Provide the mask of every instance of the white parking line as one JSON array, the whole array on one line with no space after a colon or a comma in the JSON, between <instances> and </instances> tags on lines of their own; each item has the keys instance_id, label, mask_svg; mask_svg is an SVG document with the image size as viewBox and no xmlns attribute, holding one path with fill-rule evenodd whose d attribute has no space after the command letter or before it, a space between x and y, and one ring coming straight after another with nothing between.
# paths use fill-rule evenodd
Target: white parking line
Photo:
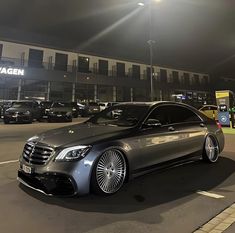
<instances>
[{"instance_id":1,"label":"white parking line","mask_svg":"<svg viewBox=\"0 0 235 233\"><path fill-rule=\"evenodd\" d=\"M217 194L204 191L198 191L197 194L203 195L209 197L218 199L225 198L225 196L219 195Z\"/></svg>"},{"instance_id":2,"label":"white parking line","mask_svg":"<svg viewBox=\"0 0 235 233\"><path fill-rule=\"evenodd\" d=\"M0 165L4 164L15 163L19 161L20 160L12 160L8 161L0 162Z\"/></svg>"}]
</instances>

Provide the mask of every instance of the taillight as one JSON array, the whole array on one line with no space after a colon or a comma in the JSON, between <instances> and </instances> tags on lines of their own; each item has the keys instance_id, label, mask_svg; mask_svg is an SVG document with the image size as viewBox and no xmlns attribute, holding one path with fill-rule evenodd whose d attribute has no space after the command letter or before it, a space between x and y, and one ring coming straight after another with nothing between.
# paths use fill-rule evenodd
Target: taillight
<instances>
[{"instance_id":1,"label":"taillight","mask_svg":"<svg viewBox=\"0 0 235 233\"><path fill-rule=\"evenodd\" d=\"M220 123L218 122L216 122L217 124L218 129L221 129L222 127Z\"/></svg>"}]
</instances>

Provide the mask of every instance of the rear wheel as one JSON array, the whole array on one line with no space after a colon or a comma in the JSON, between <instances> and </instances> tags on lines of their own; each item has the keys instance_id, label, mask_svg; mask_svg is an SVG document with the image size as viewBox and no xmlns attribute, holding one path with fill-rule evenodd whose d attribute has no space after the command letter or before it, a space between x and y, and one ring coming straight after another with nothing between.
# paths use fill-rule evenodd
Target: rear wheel
<instances>
[{"instance_id":1,"label":"rear wheel","mask_svg":"<svg viewBox=\"0 0 235 233\"><path fill-rule=\"evenodd\" d=\"M124 156L119 150L115 149L112 149L105 151L100 157L96 163L93 170L92 181L91 185L94 192L98 194L106 195L110 195L115 193L122 187L126 177L126 162Z\"/></svg>"},{"instance_id":2,"label":"rear wheel","mask_svg":"<svg viewBox=\"0 0 235 233\"><path fill-rule=\"evenodd\" d=\"M219 156L219 148L218 143L214 136L210 135L209 134L206 138L204 146L203 156L203 160L210 163L213 163L217 161Z\"/></svg>"}]
</instances>

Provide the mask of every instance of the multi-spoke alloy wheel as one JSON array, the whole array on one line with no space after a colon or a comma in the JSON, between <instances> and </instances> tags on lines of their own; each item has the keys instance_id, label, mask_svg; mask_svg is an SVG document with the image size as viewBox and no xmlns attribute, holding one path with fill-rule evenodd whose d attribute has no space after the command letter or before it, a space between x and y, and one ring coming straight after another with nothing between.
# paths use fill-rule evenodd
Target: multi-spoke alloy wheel
<instances>
[{"instance_id":1,"label":"multi-spoke alloy wheel","mask_svg":"<svg viewBox=\"0 0 235 233\"><path fill-rule=\"evenodd\" d=\"M219 149L218 144L216 140L213 136L209 135L206 138L205 143L204 154L203 158L207 161L212 163L217 161L217 160L219 156Z\"/></svg>"},{"instance_id":2,"label":"multi-spoke alloy wheel","mask_svg":"<svg viewBox=\"0 0 235 233\"><path fill-rule=\"evenodd\" d=\"M125 180L126 174L126 162L124 157L122 153L118 150L114 149L111 149L104 152L99 159L95 169L95 173L96 183L101 192L105 194L112 194L118 191L122 186Z\"/></svg>"}]
</instances>

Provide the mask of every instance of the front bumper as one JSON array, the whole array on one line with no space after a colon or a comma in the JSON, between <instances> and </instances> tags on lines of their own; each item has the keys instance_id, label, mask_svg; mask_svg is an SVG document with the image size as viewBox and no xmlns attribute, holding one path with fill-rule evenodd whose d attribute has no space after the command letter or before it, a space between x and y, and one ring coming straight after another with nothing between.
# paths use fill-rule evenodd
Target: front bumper
<instances>
[{"instance_id":1,"label":"front bumper","mask_svg":"<svg viewBox=\"0 0 235 233\"><path fill-rule=\"evenodd\" d=\"M85 158L79 161L69 162L55 162L52 157L45 165L40 165L30 164L25 161L23 157L20 158L20 166L18 172L18 178L19 182L28 187L35 190L48 195L70 196L75 195L84 195L90 193L90 183L93 163L96 157L96 153L89 153ZM24 166L30 167L31 172L29 173L24 172L23 167Z\"/></svg>"},{"instance_id":2,"label":"front bumper","mask_svg":"<svg viewBox=\"0 0 235 233\"><path fill-rule=\"evenodd\" d=\"M66 196L72 196L77 194L76 190L76 186L74 181L72 177L67 176L63 174L53 173L36 174L36 173L29 175L25 173L21 170L19 170L18 173L18 178L19 182L30 188L40 192L47 195Z\"/></svg>"},{"instance_id":3,"label":"front bumper","mask_svg":"<svg viewBox=\"0 0 235 233\"><path fill-rule=\"evenodd\" d=\"M25 115L14 115L16 116L8 115L10 116L6 115L5 114L4 119L5 121L14 122L31 122L31 116Z\"/></svg>"}]
</instances>

